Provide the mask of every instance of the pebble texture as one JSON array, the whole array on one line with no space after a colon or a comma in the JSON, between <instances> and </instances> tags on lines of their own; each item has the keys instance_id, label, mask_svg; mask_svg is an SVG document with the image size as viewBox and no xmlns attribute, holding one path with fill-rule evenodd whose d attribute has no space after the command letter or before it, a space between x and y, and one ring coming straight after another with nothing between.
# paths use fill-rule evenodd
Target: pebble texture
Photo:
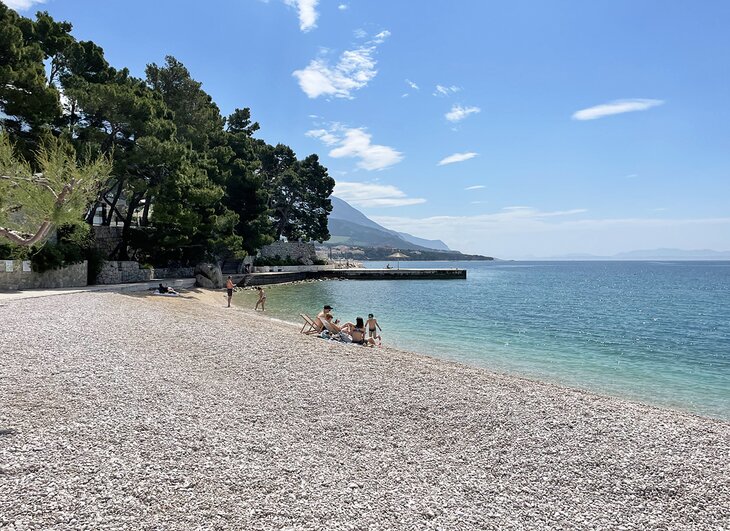
<instances>
[{"instance_id":1,"label":"pebble texture","mask_svg":"<svg viewBox=\"0 0 730 531\"><path fill-rule=\"evenodd\" d=\"M730 525L730 424L517 378L492 374L480 369L384 348L372 349L301 336L289 325L270 321L248 310L225 309L223 292L217 292L210 306L189 294L179 298L90 293L11 301L0 305L0 528L15 529L610 529L727 529Z\"/></svg>"}]
</instances>

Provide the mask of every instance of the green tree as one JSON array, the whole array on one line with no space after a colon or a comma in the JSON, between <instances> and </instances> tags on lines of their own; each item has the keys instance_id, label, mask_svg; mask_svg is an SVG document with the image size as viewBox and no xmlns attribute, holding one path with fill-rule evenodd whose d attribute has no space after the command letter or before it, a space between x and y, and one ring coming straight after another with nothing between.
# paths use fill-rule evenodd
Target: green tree
<instances>
[{"instance_id":1,"label":"green tree","mask_svg":"<svg viewBox=\"0 0 730 531\"><path fill-rule=\"evenodd\" d=\"M55 87L47 82L44 61L46 57L33 21L19 15L0 2L0 123L12 137L26 136L27 130L34 130L52 123L60 117L59 93Z\"/></svg>"},{"instance_id":2,"label":"green tree","mask_svg":"<svg viewBox=\"0 0 730 531\"><path fill-rule=\"evenodd\" d=\"M268 205L268 196L264 187L263 178L259 170L261 165L256 154L256 143L252 136L259 128L258 122L251 122L250 108L236 109L227 121L226 133L221 139L223 143L212 150L218 165L218 174L226 192L222 200L227 208L239 217L235 232L242 237L243 248L248 254L252 254L262 246L273 241Z\"/></svg>"},{"instance_id":3,"label":"green tree","mask_svg":"<svg viewBox=\"0 0 730 531\"><path fill-rule=\"evenodd\" d=\"M274 225L274 234L277 239L283 236L293 240L312 240L323 241L329 238L327 227L327 217L332 208L329 198L333 190L335 182L327 173L327 169L320 164L317 155L311 155L302 161L298 161L294 152L290 147L280 144L275 147L259 144L259 155L262 165L261 170L269 196L269 204Z\"/></svg>"},{"instance_id":4,"label":"green tree","mask_svg":"<svg viewBox=\"0 0 730 531\"><path fill-rule=\"evenodd\" d=\"M237 198L250 202L252 194L247 185L255 186L259 183L234 178L239 175L235 149L239 147L233 142L229 145L230 135L223 130L225 122L213 100L202 88L202 84L192 78L186 67L172 56L168 56L164 66L149 64L146 70L147 84L154 93L160 96L169 111L176 130L175 138L188 148L188 169L171 178L169 183L171 190L163 189L155 200L153 224L158 227L163 225L174 231L174 218L187 220L185 229L188 233L181 242L200 253L217 261L227 257L241 256L244 248L243 239L236 230L244 227L240 213L246 221L249 217L246 209L235 210L230 208L230 191L235 188ZM186 191L187 219L181 210L180 191ZM188 185L192 182L196 183L194 187Z\"/></svg>"},{"instance_id":5,"label":"green tree","mask_svg":"<svg viewBox=\"0 0 730 531\"><path fill-rule=\"evenodd\" d=\"M156 93L160 95L166 105L172 112L172 119L176 126L178 140L190 143L193 149L202 154L209 146L210 138L221 133L224 125L224 121L217 106L212 99L202 88L202 84L192 78L186 67L172 56L167 56L165 66L159 66L153 63L148 65L146 69L146 77L148 86Z\"/></svg>"},{"instance_id":6,"label":"green tree","mask_svg":"<svg viewBox=\"0 0 730 531\"><path fill-rule=\"evenodd\" d=\"M0 202L0 236L18 245L28 247L44 241L54 227L81 223L89 203L97 193L100 182L107 177L111 169L109 158L101 157L79 164L72 147L64 141L48 136L36 155L34 162L39 171L34 173L30 164L17 155L6 133L2 132L0 136Z\"/></svg>"}]
</instances>

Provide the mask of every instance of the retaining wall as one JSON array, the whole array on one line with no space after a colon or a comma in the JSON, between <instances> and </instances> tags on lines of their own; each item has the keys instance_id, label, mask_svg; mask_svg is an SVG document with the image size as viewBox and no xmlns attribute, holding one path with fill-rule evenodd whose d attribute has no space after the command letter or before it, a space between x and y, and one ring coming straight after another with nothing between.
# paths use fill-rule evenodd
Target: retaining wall
<instances>
[{"instance_id":1,"label":"retaining wall","mask_svg":"<svg viewBox=\"0 0 730 531\"><path fill-rule=\"evenodd\" d=\"M317 271L334 270L336 266L330 265L303 265L299 266L254 266L252 272L256 273L275 272L308 272Z\"/></svg>"},{"instance_id":2,"label":"retaining wall","mask_svg":"<svg viewBox=\"0 0 730 531\"><path fill-rule=\"evenodd\" d=\"M0 260L0 290L10 290L43 288L47 289L52 288L83 287L87 285L88 271L88 265L86 261L63 268L51 270L41 273L30 271L30 263L17 260L12 261Z\"/></svg>"},{"instance_id":3,"label":"retaining wall","mask_svg":"<svg viewBox=\"0 0 730 531\"><path fill-rule=\"evenodd\" d=\"M107 256L118 247L122 240L122 227L104 226L93 226L95 246Z\"/></svg>"},{"instance_id":4,"label":"retaining wall","mask_svg":"<svg viewBox=\"0 0 730 531\"><path fill-rule=\"evenodd\" d=\"M192 278L194 275L194 268L190 267L156 268L141 268L139 263L135 261L107 261L103 264L101 272L96 276L96 284L116 284L149 281L153 279L182 278Z\"/></svg>"},{"instance_id":5,"label":"retaining wall","mask_svg":"<svg viewBox=\"0 0 730 531\"><path fill-rule=\"evenodd\" d=\"M260 248L258 256L265 258L273 258L277 256L283 259L289 257L295 260L299 260L308 265L312 265L317 258L314 244L302 242L288 242L278 241Z\"/></svg>"},{"instance_id":6,"label":"retaining wall","mask_svg":"<svg viewBox=\"0 0 730 531\"><path fill-rule=\"evenodd\" d=\"M141 269L137 261L108 261L103 264L100 272L96 278L96 284L118 284L123 283L148 281L152 279L154 271L153 269Z\"/></svg>"}]
</instances>

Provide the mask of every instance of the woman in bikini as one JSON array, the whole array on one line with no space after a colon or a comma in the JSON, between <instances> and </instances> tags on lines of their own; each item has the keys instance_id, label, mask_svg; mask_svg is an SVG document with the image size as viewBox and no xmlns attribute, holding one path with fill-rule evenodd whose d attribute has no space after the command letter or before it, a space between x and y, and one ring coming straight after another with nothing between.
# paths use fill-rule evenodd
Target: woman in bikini
<instances>
[{"instance_id":1,"label":"woman in bikini","mask_svg":"<svg viewBox=\"0 0 730 531\"><path fill-rule=\"evenodd\" d=\"M257 302L255 306L255 310L258 310L259 305L261 305L262 311L265 311L265 307L266 297L265 291L260 287L255 288L257 289L259 293L259 297Z\"/></svg>"},{"instance_id":2,"label":"woman in bikini","mask_svg":"<svg viewBox=\"0 0 730 531\"><path fill-rule=\"evenodd\" d=\"M365 333L365 328L364 321L362 317L356 317L356 323L352 327L350 333L352 338L352 342L357 344L370 346L375 345L375 341L371 338L366 338Z\"/></svg>"}]
</instances>

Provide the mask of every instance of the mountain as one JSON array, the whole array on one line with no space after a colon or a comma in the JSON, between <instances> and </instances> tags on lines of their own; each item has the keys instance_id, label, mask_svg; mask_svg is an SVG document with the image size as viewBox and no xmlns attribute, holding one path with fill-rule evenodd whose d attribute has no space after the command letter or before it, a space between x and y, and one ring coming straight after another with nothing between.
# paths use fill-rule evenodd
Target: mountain
<instances>
[{"instance_id":1,"label":"mountain","mask_svg":"<svg viewBox=\"0 0 730 531\"><path fill-rule=\"evenodd\" d=\"M547 257L526 256L521 259L526 260L582 260L586 261L591 260L628 260L673 260L677 261L686 260L730 260L730 251L700 250L688 250L665 248L660 249L627 251L608 256L603 256L588 254L578 253Z\"/></svg>"},{"instance_id":2,"label":"mountain","mask_svg":"<svg viewBox=\"0 0 730 531\"><path fill-rule=\"evenodd\" d=\"M416 237L411 235L407 233L399 232L395 232L397 234L410 243L431 249L447 251L451 250L443 241L439 240L430 240Z\"/></svg>"},{"instance_id":3,"label":"mountain","mask_svg":"<svg viewBox=\"0 0 730 531\"><path fill-rule=\"evenodd\" d=\"M687 250L663 248L662 249L644 250L637 250L615 254L612 258L624 260L730 260L730 251L700 250Z\"/></svg>"},{"instance_id":4,"label":"mountain","mask_svg":"<svg viewBox=\"0 0 730 531\"><path fill-rule=\"evenodd\" d=\"M400 233L386 228L373 221L342 199L332 196L331 198L333 209L329 216L328 226L331 237L326 244L335 245L345 245L371 247L382 247L417 250L427 250L450 251L449 247L441 240L430 240L416 237L406 233Z\"/></svg>"}]
</instances>

